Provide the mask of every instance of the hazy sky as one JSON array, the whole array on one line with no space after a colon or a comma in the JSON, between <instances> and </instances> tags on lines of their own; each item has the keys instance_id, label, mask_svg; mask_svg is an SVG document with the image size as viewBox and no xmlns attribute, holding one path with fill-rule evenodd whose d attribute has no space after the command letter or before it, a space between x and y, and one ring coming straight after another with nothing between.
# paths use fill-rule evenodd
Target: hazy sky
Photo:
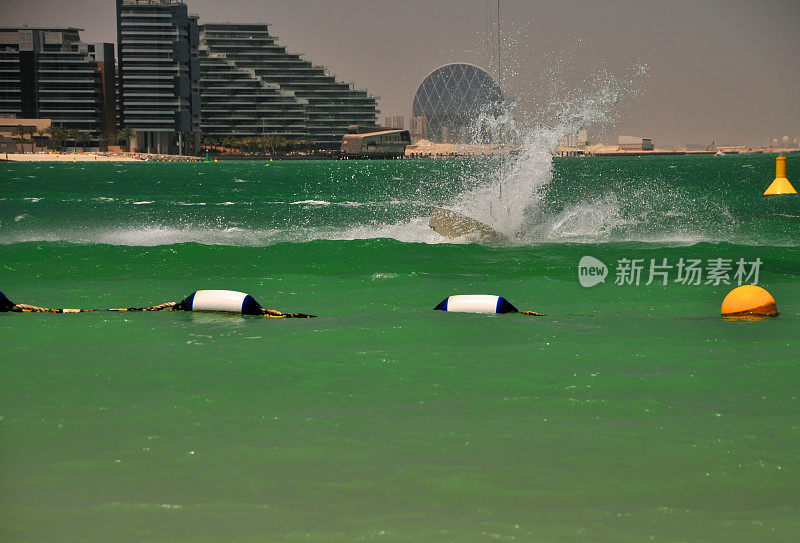
<instances>
[{"instance_id":1,"label":"hazy sky","mask_svg":"<svg viewBox=\"0 0 800 543\"><path fill-rule=\"evenodd\" d=\"M761 146L774 137L800 137L800 0L501 0L502 34L516 43L503 45L505 64L517 66L516 77L508 77L507 89L511 94L557 93L562 81L597 80L605 70L624 82L629 67L640 64L648 66L650 78L626 85L637 88L638 96L623 103L614 132L652 137L658 146L691 143L744 143ZM190 12L199 14L201 22L266 22L291 52L302 52L316 64L324 64L340 78L379 95L382 114L409 115L415 89L428 73L446 62L463 61L485 66L486 0L187 0ZM85 41L116 41L115 0L0 0L0 25L59 26L83 27Z\"/></svg>"}]
</instances>

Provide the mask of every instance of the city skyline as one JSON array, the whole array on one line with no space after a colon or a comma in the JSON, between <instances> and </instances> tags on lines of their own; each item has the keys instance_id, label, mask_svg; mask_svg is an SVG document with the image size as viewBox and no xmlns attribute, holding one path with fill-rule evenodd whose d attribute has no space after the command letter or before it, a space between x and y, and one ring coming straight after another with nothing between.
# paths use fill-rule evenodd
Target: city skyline
<instances>
[{"instance_id":1,"label":"city skyline","mask_svg":"<svg viewBox=\"0 0 800 543\"><path fill-rule=\"evenodd\" d=\"M552 81L591 79L610 73L623 81L632 66L647 65L649 78L629 85L638 86L637 97L622 104L613 131L653 138L655 145L705 144L718 143L761 145L776 137L800 138L800 70L796 61L800 48L800 38L793 29L800 20L800 7L794 2L773 0L766 2L633 2L613 0L601 6L581 1L531 3L507 0L501 4L506 65L516 73L516 83L507 77L510 95L540 85L544 88ZM467 62L486 67L486 2L441 0L430 5L420 0L409 0L398 7L396 3L353 0L332 3L307 0L261 2L241 0L222 5L208 0L188 0L189 11L199 14L201 22L266 22L291 52L301 52L342 79L381 97L380 114L409 116L414 92L427 74L447 62ZM84 27L83 35L86 42L116 41L114 2L103 0L73 0L69 2L8 0L3 8L5 25ZM71 5L66 16L62 7Z\"/></svg>"}]
</instances>

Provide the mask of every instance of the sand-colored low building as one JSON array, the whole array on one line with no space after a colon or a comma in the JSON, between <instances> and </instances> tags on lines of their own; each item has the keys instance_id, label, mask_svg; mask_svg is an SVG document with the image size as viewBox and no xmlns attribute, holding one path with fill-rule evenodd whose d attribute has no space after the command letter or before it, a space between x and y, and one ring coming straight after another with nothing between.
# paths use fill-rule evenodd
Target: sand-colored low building
<instances>
[{"instance_id":1,"label":"sand-colored low building","mask_svg":"<svg viewBox=\"0 0 800 543\"><path fill-rule=\"evenodd\" d=\"M43 133L51 127L51 119L21 119L10 117L0 117L0 152L5 153L17 153L29 151L33 151L37 145L35 140L40 139L35 133L32 137L26 135L24 144L17 141L19 137L15 133L17 126L31 127L36 130L37 135Z\"/></svg>"}]
</instances>

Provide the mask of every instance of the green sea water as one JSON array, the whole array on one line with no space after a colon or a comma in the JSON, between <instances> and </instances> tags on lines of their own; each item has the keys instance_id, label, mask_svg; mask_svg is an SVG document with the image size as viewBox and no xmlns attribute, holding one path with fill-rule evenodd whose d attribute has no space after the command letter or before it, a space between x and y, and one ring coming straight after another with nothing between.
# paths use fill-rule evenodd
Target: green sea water
<instances>
[{"instance_id":1,"label":"green sea water","mask_svg":"<svg viewBox=\"0 0 800 543\"><path fill-rule=\"evenodd\" d=\"M800 537L800 200L760 196L774 177L774 155L565 159L509 174L505 203L473 202L483 219L510 235L501 245L442 240L426 226L432 205L459 205L501 166L492 160L254 162L205 164L107 163L0 163L0 290L15 302L54 307L110 308L177 302L199 288L247 291L267 308L320 315L314 320L288 320L187 313L0 314L0 541L477 541L797 541ZM758 284L772 292L782 316L760 321L727 321L718 316L722 299L734 286L736 261L760 262ZM545 317L443 313L431 309L449 294L502 294L519 308L546 313ZM730 260L729 283L703 280L698 286L677 281L679 260ZM578 281L578 262L590 255L609 267L605 282L587 289ZM640 284L615 284L620 261L642 259ZM529 200L518 202L508 192L529 179L539 180ZM650 261L671 265L666 286L658 278L648 285ZM518 229L504 223L512 204L526 209ZM800 170L800 156L788 158L789 177Z\"/></svg>"}]
</instances>

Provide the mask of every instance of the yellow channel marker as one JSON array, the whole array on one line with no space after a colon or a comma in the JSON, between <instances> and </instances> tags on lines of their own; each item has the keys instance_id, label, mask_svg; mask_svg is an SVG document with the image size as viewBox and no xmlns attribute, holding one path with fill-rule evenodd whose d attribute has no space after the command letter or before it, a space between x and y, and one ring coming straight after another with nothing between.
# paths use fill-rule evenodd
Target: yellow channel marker
<instances>
[{"instance_id":1,"label":"yellow channel marker","mask_svg":"<svg viewBox=\"0 0 800 543\"><path fill-rule=\"evenodd\" d=\"M772 183L765 192L764 195L774 195L797 194L797 192L787 178L787 174L786 157L780 156L776 158L776 177Z\"/></svg>"}]
</instances>

